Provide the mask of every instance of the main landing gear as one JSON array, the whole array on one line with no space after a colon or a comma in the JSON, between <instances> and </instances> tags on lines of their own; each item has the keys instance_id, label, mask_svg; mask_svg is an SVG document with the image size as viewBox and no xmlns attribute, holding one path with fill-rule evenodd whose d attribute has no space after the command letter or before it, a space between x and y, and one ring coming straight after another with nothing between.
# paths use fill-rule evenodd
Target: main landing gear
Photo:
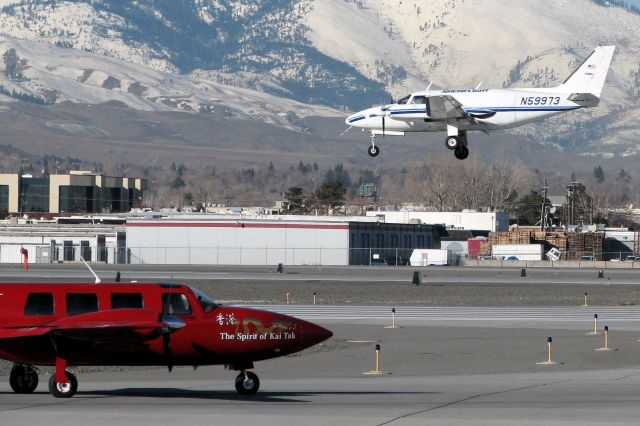
<instances>
[{"instance_id":1,"label":"main landing gear","mask_svg":"<svg viewBox=\"0 0 640 426\"><path fill-rule=\"evenodd\" d=\"M446 147L450 150L454 150L454 154L457 159L462 160L468 158L469 154L469 150L467 146L467 136L466 132L460 132L459 135L450 135L446 137L445 143Z\"/></svg>"},{"instance_id":2,"label":"main landing gear","mask_svg":"<svg viewBox=\"0 0 640 426\"><path fill-rule=\"evenodd\" d=\"M69 398L73 396L77 391L78 383L76 378L74 374L68 371L65 371L67 382L58 381L55 373L51 375L48 384L50 393L57 398Z\"/></svg>"}]
</instances>

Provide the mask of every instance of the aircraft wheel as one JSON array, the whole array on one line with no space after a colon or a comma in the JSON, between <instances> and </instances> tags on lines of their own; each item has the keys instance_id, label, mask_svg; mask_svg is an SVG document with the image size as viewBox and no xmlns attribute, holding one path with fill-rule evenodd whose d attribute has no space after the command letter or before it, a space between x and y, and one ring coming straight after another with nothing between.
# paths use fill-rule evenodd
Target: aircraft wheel
<instances>
[{"instance_id":1,"label":"aircraft wheel","mask_svg":"<svg viewBox=\"0 0 640 426\"><path fill-rule=\"evenodd\" d=\"M446 138L445 143L447 148L451 150L457 150L460 145L460 141L459 137L455 136L450 136Z\"/></svg>"},{"instance_id":2,"label":"aircraft wheel","mask_svg":"<svg viewBox=\"0 0 640 426\"><path fill-rule=\"evenodd\" d=\"M460 160L465 160L469 155L469 150L466 146L461 146L455 150L454 153L455 157Z\"/></svg>"},{"instance_id":3,"label":"aircraft wheel","mask_svg":"<svg viewBox=\"0 0 640 426\"><path fill-rule=\"evenodd\" d=\"M55 374L51 375L49 382L49 390L52 395L57 398L70 398L76 393L78 384L77 380L74 374L66 370L66 374L69 380L69 383L60 383L56 382Z\"/></svg>"},{"instance_id":4,"label":"aircraft wheel","mask_svg":"<svg viewBox=\"0 0 640 426\"><path fill-rule=\"evenodd\" d=\"M379 148L375 146L372 146L368 148L368 152L369 156L373 157L377 157L378 156L380 152Z\"/></svg>"},{"instance_id":5,"label":"aircraft wheel","mask_svg":"<svg viewBox=\"0 0 640 426\"><path fill-rule=\"evenodd\" d=\"M258 377L255 373L247 371L246 374L246 378L244 373L240 373L235 380L235 385L237 392L243 395L253 395L258 391L260 384Z\"/></svg>"},{"instance_id":6,"label":"aircraft wheel","mask_svg":"<svg viewBox=\"0 0 640 426\"><path fill-rule=\"evenodd\" d=\"M30 366L18 364L14 364L10 374L10 386L15 393L24 394L32 393L37 388L39 380L37 372Z\"/></svg>"}]
</instances>

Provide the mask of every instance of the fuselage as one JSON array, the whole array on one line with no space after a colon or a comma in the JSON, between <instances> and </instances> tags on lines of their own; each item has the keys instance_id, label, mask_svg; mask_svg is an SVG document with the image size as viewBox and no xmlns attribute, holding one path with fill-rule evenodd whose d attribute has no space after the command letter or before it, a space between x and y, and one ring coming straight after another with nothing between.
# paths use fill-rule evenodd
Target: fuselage
<instances>
[{"instance_id":1,"label":"fuselage","mask_svg":"<svg viewBox=\"0 0 640 426\"><path fill-rule=\"evenodd\" d=\"M559 93L550 89L464 89L434 90L418 92L402 99L397 103L371 108L355 113L346 119L346 125L373 130L382 130L384 117L384 130L394 132L447 131L447 125L454 125L461 131L481 131L505 129L511 128L581 108L582 106L568 99L571 93ZM458 117L447 120L441 118L433 119L428 98L450 96L460 103L462 108L473 120Z\"/></svg>"},{"instance_id":2,"label":"fuselage","mask_svg":"<svg viewBox=\"0 0 640 426\"><path fill-rule=\"evenodd\" d=\"M178 284L76 284L22 284L0 284L0 357L19 364L40 365L54 365L56 357L64 357L70 365L202 365L213 364L248 365L254 361L277 357L298 351L330 338L331 332L312 323L272 312L217 304L192 287Z\"/></svg>"}]
</instances>

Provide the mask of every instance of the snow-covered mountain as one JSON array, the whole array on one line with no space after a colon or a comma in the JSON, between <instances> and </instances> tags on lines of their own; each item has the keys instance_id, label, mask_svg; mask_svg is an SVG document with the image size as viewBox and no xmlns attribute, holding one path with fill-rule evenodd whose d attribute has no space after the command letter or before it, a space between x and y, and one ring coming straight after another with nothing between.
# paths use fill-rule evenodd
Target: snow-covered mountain
<instances>
[{"instance_id":1,"label":"snow-covered mountain","mask_svg":"<svg viewBox=\"0 0 640 426\"><path fill-rule=\"evenodd\" d=\"M11 73L0 74L0 91L5 95L40 103L50 103L66 101L95 104L111 101L119 101L135 109L151 111L173 111L215 113L217 108L218 112L241 118L251 118L285 127L297 127L297 119L309 116L338 116L341 112L326 106L305 104L283 97L275 96L261 89L268 86L273 90L285 90L268 81L256 85L255 90L223 83L238 80L246 80L245 86L253 79L260 80L258 76L245 73L234 76L197 70L187 75L159 71L146 66L132 63L102 55L43 43L4 37L0 37L0 53L6 57L8 52L14 52L16 65Z\"/></svg>"},{"instance_id":2,"label":"snow-covered mountain","mask_svg":"<svg viewBox=\"0 0 640 426\"><path fill-rule=\"evenodd\" d=\"M93 103L116 99L138 109L206 111L212 106L224 107L229 113L294 127L297 118L312 115L341 115L335 108L359 108L387 101L390 93L399 96L432 83L440 87L506 87L558 85L597 44L615 44L618 48L600 108L563 116L549 123L521 128L517 131L539 142L577 151L582 155L631 155L637 152L640 85L640 17L633 1L571 0L538 0L534 2L494 0L187 0L158 1L150 0L0 0L0 49L6 70L0 81L5 94L27 100L48 102L66 100Z\"/></svg>"}]
</instances>

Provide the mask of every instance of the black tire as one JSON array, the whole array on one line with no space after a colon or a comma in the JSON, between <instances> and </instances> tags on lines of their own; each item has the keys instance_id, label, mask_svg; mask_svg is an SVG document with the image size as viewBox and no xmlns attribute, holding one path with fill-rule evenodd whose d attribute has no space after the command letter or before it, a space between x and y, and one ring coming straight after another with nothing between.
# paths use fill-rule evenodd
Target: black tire
<instances>
[{"instance_id":1,"label":"black tire","mask_svg":"<svg viewBox=\"0 0 640 426\"><path fill-rule=\"evenodd\" d=\"M77 380L74 374L66 370L66 374L69 380L69 384L57 383L56 380L55 374L51 375L49 382L49 390L52 395L57 398L70 398L76 393L78 384Z\"/></svg>"},{"instance_id":2,"label":"black tire","mask_svg":"<svg viewBox=\"0 0 640 426\"><path fill-rule=\"evenodd\" d=\"M379 148L375 146L371 146L370 148L369 146L367 153L368 151L369 156L373 157L377 157L379 155L380 151L380 149Z\"/></svg>"},{"instance_id":3,"label":"black tire","mask_svg":"<svg viewBox=\"0 0 640 426\"><path fill-rule=\"evenodd\" d=\"M446 138L445 143L446 147L450 150L457 150L460 146L460 138L456 136L450 136Z\"/></svg>"},{"instance_id":4,"label":"black tire","mask_svg":"<svg viewBox=\"0 0 640 426\"><path fill-rule=\"evenodd\" d=\"M459 148L455 150L454 154L457 159L461 160L465 160L469 155L469 149L464 146L460 146Z\"/></svg>"},{"instance_id":5,"label":"black tire","mask_svg":"<svg viewBox=\"0 0 640 426\"><path fill-rule=\"evenodd\" d=\"M10 386L15 393L24 394L32 393L37 388L39 380L37 372L30 366L20 365L14 365L10 374Z\"/></svg>"},{"instance_id":6,"label":"black tire","mask_svg":"<svg viewBox=\"0 0 640 426\"><path fill-rule=\"evenodd\" d=\"M260 384L258 377L255 373L247 371L246 374L249 381L245 381L245 376L242 372L236 377L235 382L235 386L238 393L242 395L254 395L258 391Z\"/></svg>"}]
</instances>

